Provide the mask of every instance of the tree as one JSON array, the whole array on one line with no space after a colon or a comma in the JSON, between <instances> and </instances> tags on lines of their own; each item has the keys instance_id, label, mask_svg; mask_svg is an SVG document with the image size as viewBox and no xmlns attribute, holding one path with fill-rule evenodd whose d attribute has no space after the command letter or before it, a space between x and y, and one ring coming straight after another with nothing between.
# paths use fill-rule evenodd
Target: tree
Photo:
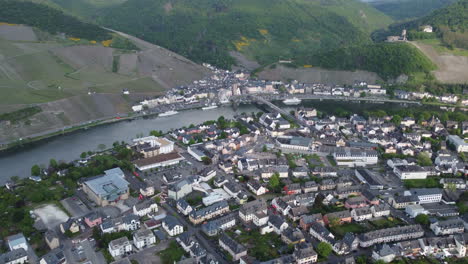
<instances>
[{"instance_id":1,"label":"tree","mask_svg":"<svg viewBox=\"0 0 468 264\"><path fill-rule=\"evenodd\" d=\"M49 166L55 169L59 168L58 167L58 164L56 160L54 159L50 159L49 164Z\"/></svg>"},{"instance_id":2,"label":"tree","mask_svg":"<svg viewBox=\"0 0 468 264\"><path fill-rule=\"evenodd\" d=\"M202 156L202 161L205 165L209 165L213 163L212 162L211 158L210 158L206 156L204 156L203 158Z\"/></svg>"},{"instance_id":3,"label":"tree","mask_svg":"<svg viewBox=\"0 0 468 264\"><path fill-rule=\"evenodd\" d=\"M36 164L37 165L33 165L31 169L31 175L34 176L40 176L41 171L40 167Z\"/></svg>"},{"instance_id":4,"label":"tree","mask_svg":"<svg viewBox=\"0 0 468 264\"><path fill-rule=\"evenodd\" d=\"M16 183L20 180L20 177L18 176L13 176L9 179L13 182Z\"/></svg>"},{"instance_id":5,"label":"tree","mask_svg":"<svg viewBox=\"0 0 468 264\"><path fill-rule=\"evenodd\" d=\"M268 150L266 145L263 145L262 150L263 152L267 152Z\"/></svg>"},{"instance_id":6,"label":"tree","mask_svg":"<svg viewBox=\"0 0 468 264\"><path fill-rule=\"evenodd\" d=\"M417 159L417 163L421 166L430 166L432 165L432 161L430 157L425 153L422 153L422 152L418 154Z\"/></svg>"},{"instance_id":7,"label":"tree","mask_svg":"<svg viewBox=\"0 0 468 264\"><path fill-rule=\"evenodd\" d=\"M429 220L429 216L425 214L420 214L416 216L415 221L416 223L426 226L428 226L430 222Z\"/></svg>"},{"instance_id":8,"label":"tree","mask_svg":"<svg viewBox=\"0 0 468 264\"><path fill-rule=\"evenodd\" d=\"M278 173L275 173L270 177L269 182L269 187L273 190L278 191L279 188L281 183L280 178Z\"/></svg>"},{"instance_id":9,"label":"tree","mask_svg":"<svg viewBox=\"0 0 468 264\"><path fill-rule=\"evenodd\" d=\"M365 92L361 92L360 95L361 98L366 97L366 93Z\"/></svg>"},{"instance_id":10,"label":"tree","mask_svg":"<svg viewBox=\"0 0 468 264\"><path fill-rule=\"evenodd\" d=\"M320 242L317 247L317 252L320 256L325 258L329 256L332 251L332 248L330 244L325 242Z\"/></svg>"},{"instance_id":11,"label":"tree","mask_svg":"<svg viewBox=\"0 0 468 264\"><path fill-rule=\"evenodd\" d=\"M391 121L397 126L398 126L400 125L402 120L401 116L398 115L394 115Z\"/></svg>"}]
</instances>

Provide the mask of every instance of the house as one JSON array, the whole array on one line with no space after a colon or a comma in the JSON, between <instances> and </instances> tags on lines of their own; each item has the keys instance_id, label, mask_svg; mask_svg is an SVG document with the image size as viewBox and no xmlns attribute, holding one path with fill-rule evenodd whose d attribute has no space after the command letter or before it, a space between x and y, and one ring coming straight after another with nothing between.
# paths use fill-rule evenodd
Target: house
<instances>
[{"instance_id":1,"label":"house","mask_svg":"<svg viewBox=\"0 0 468 264\"><path fill-rule=\"evenodd\" d=\"M39 264L66 264L67 262L67 260L61 248L57 248L52 250L43 256L42 257L39 262Z\"/></svg>"},{"instance_id":2,"label":"house","mask_svg":"<svg viewBox=\"0 0 468 264\"><path fill-rule=\"evenodd\" d=\"M128 239L127 237L122 237L111 241L110 242L108 246L109 253L110 253L112 257L117 258L123 257L124 256L132 251L132 245Z\"/></svg>"},{"instance_id":3,"label":"house","mask_svg":"<svg viewBox=\"0 0 468 264\"><path fill-rule=\"evenodd\" d=\"M139 217L132 213L115 218L111 218L104 220L102 224L100 226L103 233L107 233L118 232L125 230L126 231L133 231L139 229L141 224Z\"/></svg>"},{"instance_id":4,"label":"house","mask_svg":"<svg viewBox=\"0 0 468 264\"><path fill-rule=\"evenodd\" d=\"M437 236L454 234L459 233L463 233L465 229L465 224L466 224L462 219L458 218L453 218L453 219L434 221L436 222L431 223L430 228Z\"/></svg>"},{"instance_id":5,"label":"house","mask_svg":"<svg viewBox=\"0 0 468 264\"><path fill-rule=\"evenodd\" d=\"M419 204L419 200L417 196L411 195L407 196L396 196L390 197L389 202L394 208L399 209L403 209L410 205L412 205Z\"/></svg>"},{"instance_id":6,"label":"house","mask_svg":"<svg viewBox=\"0 0 468 264\"><path fill-rule=\"evenodd\" d=\"M305 237L303 233L298 228L294 229L290 227L287 227L281 234L281 239L284 243L289 244L296 244L300 243L305 242Z\"/></svg>"},{"instance_id":7,"label":"house","mask_svg":"<svg viewBox=\"0 0 468 264\"><path fill-rule=\"evenodd\" d=\"M54 230L50 230L46 231L45 236L44 234L45 240L50 249L54 249L59 247L60 246L60 242L59 238L57 234Z\"/></svg>"},{"instance_id":8,"label":"house","mask_svg":"<svg viewBox=\"0 0 468 264\"><path fill-rule=\"evenodd\" d=\"M235 226L236 224L236 215L234 214L229 214L219 218L209 221L208 222L203 224L201 228L203 232L209 236L215 236L219 234L222 231L226 230Z\"/></svg>"},{"instance_id":9,"label":"house","mask_svg":"<svg viewBox=\"0 0 468 264\"><path fill-rule=\"evenodd\" d=\"M358 196L356 197L352 197L348 198L345 202L345 207L349 209L358 208L364 207L367 206L367 201L366 197L362 196Z\"/></svg>"},{"instance_id":10,"label":"house","mask_svg":"<svg viewBox=\"0 0 468 264\"><path fill-rule=\"evenodd\" d=\"M191 211L189 215L189 220L194 224L199 224L205 221L224 214L230 211L228 203L226 201L222 201L213 204L209 206L202 208L198 210Z\"/></svg>"},{"instance_id":11,"label":"house","mask_svg":"<svg viewBox=\"0 0 468 264\"><path fill-rule=\"evenodd\" d=\"M440 180L440 184L443 184L443 188L446 189L454 189L463 190L467 188L466 181L460 178L443 178Z\"/></svg>"},{"instance_id":12,"label":"house","mask_svg":"<svg viewBox=\"0 0 468 264\"><path fill-rule=\"evenodd\" d=\"M372 253L372 258L376 261L382 261L386 263L388 263L394 260L398 253L387 244L382 244L384 245L379 245L375 247Z\"/></svg>"},{"instance_id":13,"label":"house","mask_svg":"<svg viewBox=\"0 0 468 264\"><path fill-rule=\"evenodd\" d=\"M303 230L307 231L313 223L317 223L324 224L323 218L321 214L319 213L315 214L309 215L302 215L299 221L299 225Z\"/></svg>"},{"instance_id":14,"label":"house","mask_svg":"<svg viewBox=\"0 0 468 264\"><path fill-rule=\"evenodd\" d=\"M242 245L238 243L233 239L227 235L223 233L219 238L218 241L220 247L225 250L231 255L233 260L237 261L243 256L247 255L247 249Z\"/></svg>"},{"instance_id":15,"label":"house","mask_svg":"<svg viewBox=\"0 0 468 264\"><path fill-rule=\"evenodd\" d=\"M369 150L353 148L336 148L335 152L333 152L333 156L338 166L357 167L363 167L371 165L374 165L378 163L378 153L374 150Z\"/></svg>"},{"instance_id":16,"label":"house","mask_svg":"<svg viewBox=\"0 0 468 264\"><path fill-rule=\"evenodd\" d=\"M123 178L125 177L123 171L119 168L116 168L105 171L103 176L94 177L86 181L82 185L83 191L88 195L90 199L100 206L104 206L118 202L119 200L123 200L128 199L129 195L129 183Z\"/></svg>"},{"instance_id":17,"label":"house","mask_svg":"<svg viewBox=\"0 0 468 264\"><path fill-rule=\"evenodd\" d=\"M148 199L133 206L133 213L138 216L141 217L154 213L158 211L158 205L152 199Z\"/></svg>"},{"instance_id":18,"label":"house","mask_svg":"<svg viewBox=\"0 0 468 264\"><path fill-rule=\"evenodd\" d=\"M258 181L254 180L247 182L247 186L256 196L262 195L268 192L268 189L261 185Z\"/></svg>"},{"instance_id":19,"label":"house","mask_svg":"<svg viewBox=\"0 0 468 264\"><path fill-rule=\"evenodd\" d=\"M0 263L9 264L21 264L28 263L28 255L27 251L23 248L20 248L12 250L0 255Z\"/></svg>"},{"instance_id":20,"label":"house","mask_svg":"<svg viewBox=\"0 0 468 264\"><path fill-rule=\"evenodd\" d=\"M133 238L133 242L136 248L141 249L153 244L156 243L156 238L152 231L148 229L143 229L134 233Z\"/></svg>"},{"instance_id":21,"label":"house","mask_svg":"<svg viewBox=\"0 0 468 264\"><path fill-rule=\"evenodd\" d=\"M274 232L279 235L287 228L289 227L289 224L280 216L276 215L272 215L271 217L270 215L268 222L268 226L271 227Z\"/></svg>"},{"instance_id":22,"label":"house","mask_svg":"<svg viewBox=\"0 0 468 264\"><path fill-rule=\"evenodd\" d=\"M178 219L173 216L169 215L163 220L162 225L163 229L171 236L175 236L180 234L183 233L184 229L183 225L180 223Z\"/></svg>"},{"instance_id":23,"label":"house","mask_svg":"<svg viewBox=\"0 0 468 264\"><path fill-rule=\"evenodd\" d=\"M66 232L71 232L72 234L76 233L80 231L80 228L76 221L71 218L70 218L65 222L60 224L60 229L63 234L68 233Z\"/></svg>"},{"instance_id":24,"label":"house","mask_svg":"<svg viewBox=\"0 0 468 264\"><path fill-rule=\"evenodd\" d=\"M378 205L373 205L371 208L371 212L372 210L373 217L377 218L378 217L382 217L389 216L391 212L390 210L390 206L387 204L382 204Z\"/></svg>"},{"instance_id":25,"label":"house","mask_svg":"<svg viewBox=\"0 0 468 264\"><path fill-rule=\"evenodd\" d=\"M288 185L283 188L284 193L288 195L300 194L302 191L301 185L298 183L293 183Z\"/></svg>"},{"instance_id":26,"label":"house","mask_svg":"<svg viewBox=\"0 0 468 264\"><path fill-rule=\"evenodd\" d=\"M318 190L318 186L316 182L314 181L309 181L305 182L302 188L302 189L304 193L317 192Z\"/></svg>"},{"instance_id":27,"label":"house","mask_svg":"<svg viewBox=\"0 0 468 264\"><path fill-rule=\"evenodd\" d=\"M303 206L298 206L291 208L291 210L289 212L289 217L294 221L295 221L299 220L301 216L309 212L309 210L307 206L305 206L301 205Z\"/></svg>"},{"instance_id":28,"label":"house","mask_svg":"<svg viewBox=\"0 0 468 264\"><path fill-rule=\"evenodd\" d=\"M98 213L94 212L92 212L84 217L84 220L88 227L92 228L101 224L102 224L102 218Z\"/></svg>"},{"instance_id":29,"label":"house","mask_svg":"<svg viewBox=\"0 0 468 264\"><path fill-rule=\"evenodd\" d=\"M317 262L318 256L318 255L314 250L312 245L308 243L298 243L300 244L296 244L293 256L296 261L295 263L300 264L306 264L313 263Z\"/></svg>"},{"instance_id":30,"label":"house","mask_svg":"<svg viewBox=\"0 0 468 264\"><path fill-rule=\"evenodd\" d=\"M351 211L351 216L353 217L354 221L359 222L371 219L373 217L372 210L368 207L362 207L360 208L356 208L352 210Z\"/></svg>"},{"instance_id":31,"label":"house","mask_svg":"<svg viewBox=\"0 0 468 264\"><path fill-rule=\"evenodd\" d=\"M252 201L242 205L239 211L239 217L245 222L249 222L253 220L257 212L263 212L265 215L267 212L267 206L264 200L255 200L253 201Z\"/></svg>"},{"instance_id":32,"label":"house","mask_svg":"<svg viewBox=\"0 0 468 264\"><path fill-rule=\"evenodd\" d=\"M186 216L191 212L193 211L193 208L188 203L185 199L181 198L182 199L177 200L177 205L176 203L177 210L181 213Z\"/></svg>"},{"instance_id":33,"label":"house","mask_svg":"<svg viewBox=\"0 0 468 264\"><path fill-rule=\"evenodd\" d=\"M347 210L343 211L329 213L324 215L323 219L325 224L328 225L332 225L336 223L337 224L349 223L353 220L352 219L350 212Z\"/></svg>"}]
</instances>

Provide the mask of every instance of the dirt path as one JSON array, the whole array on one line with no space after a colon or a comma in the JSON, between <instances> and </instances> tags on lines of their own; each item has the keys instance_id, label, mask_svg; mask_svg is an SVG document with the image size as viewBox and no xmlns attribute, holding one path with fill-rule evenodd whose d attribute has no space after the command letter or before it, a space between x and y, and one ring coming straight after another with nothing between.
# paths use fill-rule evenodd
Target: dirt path
<instances>
[{"instance_id":1,"label":"dirt path","mask_svg":"<svg viewBox=\"0 0 468 264\"><path fill-rule=\"evenodd\" d=\"M412 44L424 53L424 54L430 58L433 63L437 65L438 69L432 72L438 80L445 83L464 83L468 82L468 57L462 56L458 56L450 54L440 54L431 46L426 44L415 42L409 42Z\"/></svg>"}]
</instances>

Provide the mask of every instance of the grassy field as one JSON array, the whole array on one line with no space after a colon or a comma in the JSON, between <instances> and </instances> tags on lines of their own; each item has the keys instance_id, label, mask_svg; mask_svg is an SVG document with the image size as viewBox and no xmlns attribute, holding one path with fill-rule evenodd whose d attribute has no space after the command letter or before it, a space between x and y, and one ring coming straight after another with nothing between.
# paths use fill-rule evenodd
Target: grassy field
<instances>
[{"instance_id":1,"label":"grassy field","mask_svg":"<svg viewBox=\"0 0 468 264\"><path fill-rule=\"evenodd\" d=\"M396 218L390 217L386 218L384 218L376 220L370 221L370 224L375 227L376 231L378 229L389 228L402 225L404 224L402 221Z\"/></svg>"},{"instance_id":2,"label":"grassy field","mask_svg":"<svg viewBox=\"0 0 468 264\"><path fill-rule=\"evenodd\" d=\"M367 231L367 229L362 225L352 222L354 223L348 223L331 227L330 230L333 234L339 238L340 238L344 237L345 234L349 232L356 234L363 233Z\"/></svg>"},{"instance_id":3,"label":"grassy field","mask_svg":"<svg viewBox=\"0 0 468 264\"><path fill-rule=\"evenodd\" d=\"M468 56L468 50L464 49L457 48L451 49L448 48L441 43L440 39L425 39L423 40L418 40L417 42L432 46L439 54L449 54L459 56Z\"/></svg>"}]
</instances>

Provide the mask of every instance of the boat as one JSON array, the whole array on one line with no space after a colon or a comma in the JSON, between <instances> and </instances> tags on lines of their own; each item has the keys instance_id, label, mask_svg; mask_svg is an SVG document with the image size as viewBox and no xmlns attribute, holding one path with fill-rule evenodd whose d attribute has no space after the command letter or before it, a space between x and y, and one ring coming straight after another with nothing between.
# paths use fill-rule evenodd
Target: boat
<instances>
[{"instance_id":1,"label":"boat","mask_svg":"<svg viewBox=\"0 0 468 264\"><path fill-rule=\"evenodd\" d=\"M283 103L286 105L297 105L301 103L302 102L301 99L299 99L295 97L294 98L290 98L283 100Z\"/></svg>"},{"instance_id":2,"label":"boat","mask_svg":"<svg viewBox=\"0 0 468 264\"><path fill-rule=\"evenodd\" d=\"M168 111L167 111L158 115L161 117L170 116L178 114L179 112L172 110Z\"/></svg>"},{"instance_id":3,"label":"boat","mask_svg":"<svg viewBox=\"0 0 468 264\"><path fill-rule=\"evenodd\" d=\"M209 110L214 109L219 107L217 105L213 103L212 105L208 105L204 107L202 107L202 110Z\"/></svg>"}]
</instances>

